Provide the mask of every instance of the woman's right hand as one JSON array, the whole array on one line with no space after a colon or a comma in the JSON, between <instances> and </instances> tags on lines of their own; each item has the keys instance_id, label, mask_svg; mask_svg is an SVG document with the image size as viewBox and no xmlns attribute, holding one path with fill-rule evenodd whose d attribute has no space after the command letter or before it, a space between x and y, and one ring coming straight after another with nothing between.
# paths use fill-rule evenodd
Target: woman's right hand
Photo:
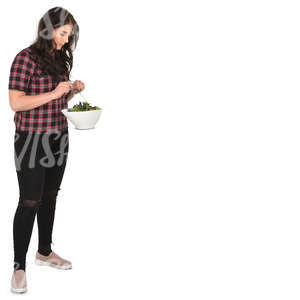
<instances>
[{"instance_id":1,"label":"woman's right hand","mask_svg":"<svg viewBox=\"0 0 300 300\"><path fill-rule=\"evenodd\" d=\"M52 92L55 99L58 98L62 97L63 95L68 93L73 87L72 83L71 83L68 81L63 81L65 82L60 82L57 86Z\"/></svg>"}]
</instances>

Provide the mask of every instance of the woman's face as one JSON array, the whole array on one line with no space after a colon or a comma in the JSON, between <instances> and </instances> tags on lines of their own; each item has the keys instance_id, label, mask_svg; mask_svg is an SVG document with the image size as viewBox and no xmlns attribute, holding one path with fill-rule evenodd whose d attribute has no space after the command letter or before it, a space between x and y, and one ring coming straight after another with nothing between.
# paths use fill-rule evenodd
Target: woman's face
<instances>
[{"instance_id":1,"label":"woman's face","mask_svg":"<svg viewBox=\"0 0 300 300\"><path fill-rule=\"evenodd\" d=\"M54 30L53 35L53 39L57 45L55 49L60 50L63 46L64 44L68 42L68 39L73 29L73 25L69 24L62 26L55 29Z\"/></svg>"}]
</instances>

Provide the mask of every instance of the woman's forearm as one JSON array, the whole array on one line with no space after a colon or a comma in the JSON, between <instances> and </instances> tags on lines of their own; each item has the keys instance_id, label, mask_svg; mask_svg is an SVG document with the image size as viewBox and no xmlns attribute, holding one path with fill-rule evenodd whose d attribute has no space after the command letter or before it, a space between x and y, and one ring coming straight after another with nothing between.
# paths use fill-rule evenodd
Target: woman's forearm
<instances>
[{"instance_id":1,"label":"woman's forearm","mask_svg":"<svg viewBox=\"0 0 300 300\"><path fill-rule=\"evenodd\" d=\"M57 98L55 94L51 91L52 92L48 92L37 95L26 95L18 97L15 102L15 107L16 107L15 111L23 111L30 110L37 107L47 103Z\"/></svg>"}]
</instances>

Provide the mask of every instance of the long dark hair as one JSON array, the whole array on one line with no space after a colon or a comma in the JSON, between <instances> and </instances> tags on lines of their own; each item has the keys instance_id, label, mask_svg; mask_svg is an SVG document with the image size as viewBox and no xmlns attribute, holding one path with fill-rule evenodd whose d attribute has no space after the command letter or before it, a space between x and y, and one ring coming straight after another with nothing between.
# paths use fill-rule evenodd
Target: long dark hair
<instances>
[{"instance_id":1,"label":"long dark hair","mask_svg":"<svg viewBox=\"0 0 300 300\"><path fill-rule=\"evenodd\" d=\"M34 43L29 46L31 50L34 59L41 69L43 73L53 76L54 80L60 81L63 75L67 75L69 79L73 64L73 52L76 48L79 37L79 27L72 14L62 7L55 7L48 10L39 21L37 37ZM53 38L53 30L67 24L73 25L73 29L67 44L66 42L60 50L55 49L56 44Z\"/></svg>"}]
</instances>

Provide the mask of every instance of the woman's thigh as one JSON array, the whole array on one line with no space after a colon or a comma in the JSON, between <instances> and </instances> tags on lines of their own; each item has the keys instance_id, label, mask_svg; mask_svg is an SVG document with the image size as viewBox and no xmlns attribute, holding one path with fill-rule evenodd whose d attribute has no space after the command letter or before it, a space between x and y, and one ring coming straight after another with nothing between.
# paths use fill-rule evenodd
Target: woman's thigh
<instances>
[{"instance_id":1,"label":"woman's thigh","mask_svg":"<svg viewBox=\"0 0 300 300\"><path fill-rule=\"evenodd\" d=\"M40 200L42 197L44 192L51 189L59 189L64 173L67 159L69 139L68 130L62 132L47 134L19 132L15 132L15 163L18 179L21 199Z\"/></svg>"},{"instance_id":2,"label":"woman's thigh","mask_svg":"<svg viewBox=\"0 0 300 300\"><path fill-rule=\"evenodd\" d=\"M54 163L52 167L45 169L45 178L44 191L53 190L53 189L58 190L62 182L66 166L69 149L69 135L68 131L64 131L59 133L51 135L50 140L51 152L54 158Z\"/></svg>"},{"instance_id":3,"label":"woman's thigh","mask_svg":"<svg viewBox=\"0 0 300 300\"><path fill-rule=\"evenodd\" d=\"M40 200L42 195L43 188L45 176L45 169L40 163L39 165L39 160L42 156L42 152L40 140L40 136L34 133L28 132L15 132L15 140L14 144L15 156L15 166L17 174L19 186L19 190L20 200Z\"/></svg>"}]
</instances>

